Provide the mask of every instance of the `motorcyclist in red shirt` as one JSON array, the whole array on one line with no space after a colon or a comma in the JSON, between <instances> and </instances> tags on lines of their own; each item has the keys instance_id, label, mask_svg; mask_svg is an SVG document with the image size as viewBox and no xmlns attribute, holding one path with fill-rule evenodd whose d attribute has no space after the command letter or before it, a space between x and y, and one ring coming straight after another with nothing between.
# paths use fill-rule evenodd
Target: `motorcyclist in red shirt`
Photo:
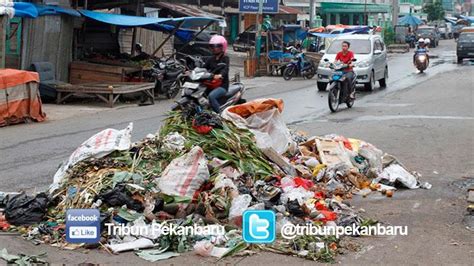
<instances>
[{"instance_id":1,"label":"motorcyclist in red shirt","mask_svg":"<svg viewBox=\"0 0 474 266\"><path fill-rule=\"evenodd\" d=\"M347 68L343 69L344 74L346 77L346 79L344 83L345 91L348 92L350 88L350 85L353 81L355 75L353 71L353 67L352 63L354 58L354 56L353 52L349 50L351 44L347 41L343 41L342 44L342 51L338 52L335 59L335 62L339 61L343 63L343 64L347 64ZM355 98L355 91L351 91L350 96L351 98Z\"/></svg>"}]
</instances>

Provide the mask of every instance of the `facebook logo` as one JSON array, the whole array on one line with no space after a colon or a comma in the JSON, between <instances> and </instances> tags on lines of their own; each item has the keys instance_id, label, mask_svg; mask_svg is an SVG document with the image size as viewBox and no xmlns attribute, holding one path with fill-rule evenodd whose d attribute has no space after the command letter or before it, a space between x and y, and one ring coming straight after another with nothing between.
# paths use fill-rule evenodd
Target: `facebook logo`
<instances>
[{"instance_id":1,"label":"facebook logo","mask_svg":"<svg viewBox=\"0 0 474 266\"><path fill-rule=\"evenodd\" d=\"M70 243L98 243L100 240L100 213L98 209L69 209L66 213L66 241Z\"/></svg>"},{"instance_id":2,"label":"facebook logo","mask_svg":"<svg viewBox=\"0 0 474 266\"><path fill-rule=\"evenodd\" d=\"M265 243L271 243L275 241L276 234L275 219L275 213L270 210L246 210L243 214L243 240L248 243L254 243L258 244Z\"/></svg>"}]
</instances>

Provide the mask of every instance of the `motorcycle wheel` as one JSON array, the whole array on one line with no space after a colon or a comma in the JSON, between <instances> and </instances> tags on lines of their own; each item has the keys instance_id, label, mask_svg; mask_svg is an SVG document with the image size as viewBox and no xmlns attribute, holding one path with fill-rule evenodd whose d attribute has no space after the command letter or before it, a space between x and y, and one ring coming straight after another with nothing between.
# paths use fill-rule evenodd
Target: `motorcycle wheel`
<instances>
[{"instance_id":1,"label":"motorcycle wheel","mask_svg":"<svg viewBox=\"0 0 474 266\"><path fill-rule=\"evenodd\" d=\"M339 86L335 86L329 91L328 100L328 104L331 111L331 112L335 112L338 110L339 104L340 91Z\"/></svg>"},{"instance_id":2,"label":"motorcycle wheel","mask_svg":"<svg viewBox=\"0 0 474 266\"><path fill-rule=\"evenodd\" d=\"M180 82L176 81L178 82L173 83L170 87L166 94L166 96L168 99L172 99L176 97L180 90L181 89Z\"/></svg>"},{"instance_id":3,"label":"motorcycle wheel","mask_svg":"<svg viewBox=\"0 0 474 266\"><path fill-rule=\"evenodd\" d=\"M308 79L312 79L315 75L315 71L316 73L314 66L312 65L307 71L306 75L305 73L305 78Z\"/></svg>"},{"instance_id":4,"label":"motorcycle wheel","mask_svg":"<svg viewBox=\"0 0 474 266\"><path fill-rule=\"evenodd\" d=\"M291 80L295 71L295 67L293 66L288 66L290 67L286 67L283 73L283 76L284 80Z\"/></svg>"},{"instance_id":5,"label":"motorcycle wheel","mask_svg":"<svg viewBox=\"0 0 474 266\"><path fill-rule=\"evenodd\" d=\"M348 97L348 101L347 99L346 104L348 108L352 108L353 104L354 106L355 100L356 99L351 99L349 95Z\"/></svg>"}]
</instances>

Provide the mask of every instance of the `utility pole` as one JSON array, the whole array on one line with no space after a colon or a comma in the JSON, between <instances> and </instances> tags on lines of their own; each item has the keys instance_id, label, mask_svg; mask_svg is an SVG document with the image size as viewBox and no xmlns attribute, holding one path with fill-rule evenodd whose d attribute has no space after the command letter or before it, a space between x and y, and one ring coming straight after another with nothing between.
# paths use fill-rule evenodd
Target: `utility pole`
<instances>
[{"instance_id":1,"label":"utility pole","mask_svg":"<svg viewBox=\"0 0 474 266\"><path fill-rule=\"evenodd\" d=\"M365 0L364 5L364 19L365 25L368 25L368 21L367 10L367 0ZM397 1L399 0L395 0L393 1Z\"/></svg>"},{"instance_id":2,"label":"utility pole","mask_svg":"<svg viewBox=\"0 0 474 266\"><path fill-rule=\"evenodd\" d=\"M6 30L8 17L5 13L5 15L0 15L0 69L5 68L6 45Z\"/></svg>"},{"instance_id":3,"label":"utility pole","mask_svg":"<svg viewBox=\"0 0 474 266\"><path fill-rule=\"evenodd\" d=\"M394 27L398 24L399 6L399 0L392 0L392 27Z\"/></svg>"},{"instance_id":4,"label":"utility pole","mask_svg":"<svg viewBox=\"0 0 474 266\"><path fill-rule=\"evenodd\" d=\"M310 22L309 20L309 26L310 28L314 27L313 22L314 24L314 6L315 2L314 0L310 0L310 5L309 18Z\"/></svg>"},{"instance_id":5,"label":"utility pole","mask_svg":"<svg viewBox=\"0 0 474 266\"><path fill-rule=\"evenodd\" d=\"M221 3L221 15L225 21L225 0L222 0ZM221 35L224 36L225 32L225 31L224 27L221 27Z\"/></svg>"},{"instance_id":6,"label":"utility pole","mask_svg":"<svg viewBox=\"0 0 474 266\"><path fill-rule=\"evenodd\" d=\"M256 40L255 44L256 44L255 50L256 52L257 62L257 66L260 58L261 40L261 29L260 16L262 15L263 11L263 0L259 0L259 7L258 12L256 16L257 33Z\"/></svg>"}]
</instances>

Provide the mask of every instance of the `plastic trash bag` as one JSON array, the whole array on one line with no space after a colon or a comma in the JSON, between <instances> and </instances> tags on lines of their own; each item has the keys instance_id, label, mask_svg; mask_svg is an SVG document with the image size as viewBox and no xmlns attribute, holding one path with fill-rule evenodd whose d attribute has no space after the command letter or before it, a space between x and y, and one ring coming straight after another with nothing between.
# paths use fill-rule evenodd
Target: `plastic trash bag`
<instances>
[{"instance_id":1,"label":"plastic trash bag","mask_svg":"<svg viewBox=\"0 0 474 266\"><path fill-rule=\"evenodd\" d=\"M238 191L238 189L232 180L222 175L219 175L217 180L215 184L213 189L224 188L224 187L228 187L237 191Z\"/></svg>"},{"instance_id":2,"label":"plastic trash bag","mask_svg":"<svg viewBox=\"0 0 474 266\"><path fill-rule=\"evenodd\" d=\"M62 165L57 171L54 176L53 182L50 186L49 192L52 193L58 188L68 169L83 160L94 157L95 158L101 158L117 150L121 151L130 149L131 145L131 133L133 129L133 123L130 123L127 128L122 130L110 129L106 129L96 134L81 144L70 156L67 162L62 164Z\"/></svg>"},{"instance_id":3,"label":"plastic trash bag","mask_svg":"<svg viewBox=\"0 0 474 266\"><path fill-rule=\"evenodd\" d=\"M309 191L302 187L293 188L289 187L286 187L279 200L283 203L281 204L286 204L290 201L297 200L299 205L301 205L305 202L310 198L314 196L313 192Z\"/></svg>"},{"instance_id":4,"label":"plastic trash bag","mask_svg":"<svg viewBox=\"0 0 474 266\"><path fill-rule=\"evenodd\" d=\"M249 206L252 200L251 196L247 194L242 194L244 195L240 195L232 200L231 205L229 212L229 219L232 219L236 217L242 216L242 214Z\"/></svg>"},{"instance_id":5,"label":"plastic trash bag","mask_svg":"<svg viewBox=\"0 0 474 266\"><path fill-rule=\"evenodd\" d=\"M129 242L117 244L107 244L106 247L110 249L113 253L117 253L130 250L135 250L143 248L149 248L154 246L154 243L149 239L145 238L142 238Z\"/></svg>"},{"instance_id":6,"label":"plastic trash bag","mask_svg":"<svg viewBox=\"0 0 474 266\"><path fill-rule=\"evenodd\" d=\"M156 261L168 259L173 257L180 256L180 253L172 252L171 251L163 252L168 249L163 249L159 250L150 250L140 251L136 252L136 255L143 259L144 259L151 262L156 262Z\"/></svg>"},{"instance_id":7,"label":"plastic trash bag","mask_svg":"<svg viewBox=\"0 0 474 266\"><path fill-rule=\"evenodd\" d=\"M201 256L206 257L212 256L213 257L220 258L230 250L230 248L226 248L216 247L209 241L205 240L201 240L203 241L196 242L193 248L195 253Z\"/></svg>"},{"instance_id":8,"label":"plastic trash bag","mask_svg":"<svg viewBox=\"0 0 474 266\"><path fill-rule=\"evenodd\" d=\"M368 160L368 161L370 168L375 169L375 173L380 173L382 170L382 160L383 152L372 145L371 144L363 143L365 144L361 146L359 150L359 155L363 157Z\"/></svg>"},{"instance_id":9,"label":"plastic trash bag","mask_svg":"<svg viewBox=\"0 0 474 266\"><path fill-rule=\"evenodd\" d=\"M184 145L186 140L183 136L176 132L175 132L168 134L164 139L163 147L167 150L170 151L180 151L184 149Z\"/></svg>"},{"instance_id":10,"label":"plastic trash bag","mask_svg":"<svg viewBox=\"0 0 474 266\"><path fill-rule=\"evenodd\" d=\"M406 187L411 189L415 189L420 187L418 182L416 178L404 168L401 165L397 164L391 164L383 170L383 172L378 176L381 178L387 180L392 184L396 182L400 182L402 184Z\"/></svg>"},{"instance_id":11,"label":"plastic trash bag","mask_svg":"<svg viewBox=\"0 0 474 266\"><path fill-rule=\"evenodd\" d=\"M265 104L265 107L260 108L261 104L258 99L255 103L253 102L246 103L245 105L255 105L256 107L249 108L244 111L238 109L237 106L230 107L223 111L222 117L235 123L238 127L247 128L255 135L257 142L257 146L261 149L272 148L279 154L283 154L292 146L296 147L293 142L290 132L282 118L281 113L282 105L274 104L275 106Z\"/></svg>"},{"instance_id":12,"label":"plastic trash bag","mask_svg":"<svg viewBox=\"0 0 474 266\"><path fill-rule=\"evenodd\" d=\"M41 222L43 218L46 213L48 204L49 204L49 199L46 193L40 193L35 196L29 196L24 193L12 196L8 196L5 211L5 217L8 222L13 225L30 225Z\"/></svg>"},{"instance_id":13,"label":"plastic trash bag","mask_svg":"<svg viewBox=\"0 0 474 266\"><path fill-rule=\"evenodd\" d=\"M113 189L107 191L98 195L97 198L101 200L104 203L111 207L121 206L126 205L129 209L137 211L143 211L144 207L142 203L138 200L134 200L129 194L129 193L126 189L125 184L119 184Z\"/></svg>"},{"instance_id":14,"label":"plastic trash bag","mask_svg":"<svg viewBox=\"0 0 474 266\"><path fill-rule=\"evenodd\" d=\"M157 179L158 186L163 193L172 196L183 196L192 198L194 194L209 177L210 176L205 156L203 151L198 145L186 154L173 160L165 169L161 177Z\"/></svg>"}]
</instances>

